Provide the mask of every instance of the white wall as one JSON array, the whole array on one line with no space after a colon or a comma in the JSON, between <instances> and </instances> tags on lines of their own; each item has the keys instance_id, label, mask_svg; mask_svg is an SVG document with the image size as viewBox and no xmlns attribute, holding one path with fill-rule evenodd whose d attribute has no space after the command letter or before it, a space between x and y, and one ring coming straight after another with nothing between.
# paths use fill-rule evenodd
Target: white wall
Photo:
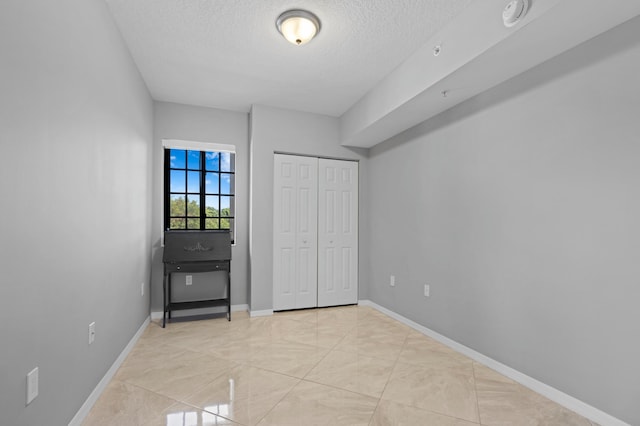
<instances>
[{"instance_id":1,"label":"white wall","mask_svg":"<svg viewBox=\"0 0 640 426\"><path fill-rule=\"evenodd\" d=\"M370 298L375 302L631 424L640 424L640 367L640 309L640 119L640 18L617 28L412 129L371 150L367 180L371 189L366 207L370 215ZM423 284L431 284L431 298L423 297ZM396 275L396 287L388 286L390 274Z\"/></svg>"},{"instance_id":2,"label":"white wall","mask_svg":"<svg viewBox=\"0 0 640 426\"><path fill-rule=\"evenodd\" d=\"M150 169L153 111L150 97L103 0L22 1L6 0L0 5L0 162L0 270L0 424L13 426L45 424L67 425L149 314ZM25 408L26 374L37 365L40 372L39 397ZM96 342L88 346L88 323L96 321ZM141 296L141 283L145 283L145 295Z\"/></svg>"},{"instance_id":3,"label":"white wall","mask_svg":"<svg viewBox=\"0 0 640 426\"><path fill-rule=\"evenodd\" d=\"M163 228L164 156L163 139L172 139L236 145L236 225L235 244L232 250L232 283L231 292L233 305L248 304L248 248L249 234L248 229L249 181L249 118L247 113L161 102L155 102L153 172L152 282L152 312L162 312L162 283L163 277L162 250L160 243ZM187 300L194 300L201 296L205 297L212 285L212 281L222 281L216 273L194 274L192 287L187 288L179 274L174 274L173 283L174 295L182 295ZM178 315L211 312L212 309L205 310L177 312Z\"/></svg>"},{"instance_id":4,"label":"white wall","mask_svg":"<svg viewBox=\"0 0 640 426\"><path fill-rule=\"evenodd\" d=\"M251 178L251 229L250 268L251 280L250 307L252 311L269 310L273 308L273 175L273 155L274 151L316 156L335 157L343 159L360 160L359 174L366 174L367 167L364 155L367 150L346 148L339 145L339 121L333 117L281 109L254 104L251 114ZM361 299L366 295L366 256L360 255L359 264L360 268L359 285ZM366 183L360 182L360 202L366 198L367 188ZM359 220L361 229L366 225L366 213L361 208ZM360 247L364 247L368 244L364 233L360 233Z\"/></svg>"}]
</instances>

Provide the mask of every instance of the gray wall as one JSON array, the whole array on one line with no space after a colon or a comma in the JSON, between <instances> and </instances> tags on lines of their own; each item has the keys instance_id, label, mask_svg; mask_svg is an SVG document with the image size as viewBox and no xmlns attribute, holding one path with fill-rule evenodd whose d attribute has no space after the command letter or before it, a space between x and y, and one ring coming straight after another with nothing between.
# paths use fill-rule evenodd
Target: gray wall
<instances>
[{"instance_id":1,"label":"gray wall","mask_svg":"<svg viewBox=\"0 0 640 426\"><path fill-rule=\"evenodd\" d=\"M0 424L13 426L46 424L67 425L149 314L150 193L153 104L103 0L20 1L4 0L0 12L0 144L2 148L0 171L0 268L2 272L0 292ZM25 408L26 374L37 365L40 370L40 396ZM96 341L88 346L88 323L96 321ZM141 283L145 284L145 295L141 296Z\"/></svg>"},{"instance_id":2,"label":"gray wall","mask_svg":"<svg viewBox=\"0 0 640 426\"><path fill-rule=\"evenodd\" d=\"M252 311L269 310L273 308L273 255L273 156L275 151L306 155L335 157L344 159L363 160L366 150L345 148L339 145L339 122L337 118L258 105L254 105L251 114L251 251L250 257L251 289L250 307ZM366 297L367 273L365 252L368 242L366 233L360 232L359 286L361 299ZM360 209L359 221L360 229L366 229L366 209ZM367 184L360 178L360 203L366 198ZM366 161L360 161L359 172L361 176L367 175Z\"/></svg>"},{"instance_id":3,"label":"gray wall","mask_svg":"<svg viewBox=\"0 0 640 426\"><path fill-rule=\"evenodd\" d=\"M232 249L232 283L231 292L233 305L248 304L248 247L249 235L248 226L249 210L249 117L247 113L161 102L154 102L155 113L154 130L153 165L152 265L152 312L162 312L162 288L163 272L161 239L163 224L163 167L164 161L162 139L172 139L236 145L236 225L235 244ZM193 274L193 284L187 288L183 274L174 274L173 279L174 300L194 300L200 298L219 296L225 277L217 273ZM199 313L213 312L217 309L177 312L177 316Z\"/></svg>"},{"instance_id":4,"label":"gray wall","mask_svg":"<svg viewBox=\"0 0 640 426\"><path fill-rule=\"evenodd\" d=\"M640 424L640 367L640 308L640 136L640 19L635 19L372 149L367 179L372 190L366 204L370 217L370 298L375 302L631 424ZM423 284L431 284L431 298L423 297ZM389 275L396 275L396 288L389 287Z\"/></svg>"}]
</instances>

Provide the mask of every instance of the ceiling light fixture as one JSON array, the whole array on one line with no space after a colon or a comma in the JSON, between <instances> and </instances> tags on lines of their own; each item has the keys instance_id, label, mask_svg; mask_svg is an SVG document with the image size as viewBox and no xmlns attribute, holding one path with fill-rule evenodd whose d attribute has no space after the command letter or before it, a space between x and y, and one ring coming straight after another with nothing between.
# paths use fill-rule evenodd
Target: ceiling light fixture
<instances>
[{"instance_id":1,"label":"ceiling light fixture","mask_svg":"<svg viewBox=\"0 0 640 426\"><path fill-rule=\"evenodd\" d=\"M502 14L504 25L509 28L514 26L518 23L524 18L527 13L529 9L529 0L511 0L505 7Z\"/></svg>"},{"instance_id":2,"label":"ceiling light fixture","mask_svg":"<svg viewBox=\"0 0 640 426\"><path fill-rule=\"evenodd\" d=\"M303 10L290 10L281 14L276 21L276 25L279 32L292 44L301 45L305 44L315 37L321 28L319 19L313 13Z\"/></svg>"}]
</instances>

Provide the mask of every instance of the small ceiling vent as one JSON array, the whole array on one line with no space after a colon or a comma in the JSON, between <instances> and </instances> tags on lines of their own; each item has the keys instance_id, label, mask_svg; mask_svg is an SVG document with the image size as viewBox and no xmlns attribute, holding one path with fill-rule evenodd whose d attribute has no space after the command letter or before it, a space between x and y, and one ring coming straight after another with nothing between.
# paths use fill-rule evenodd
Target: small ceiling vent
<instances>
[{"instance_id":1,"label":"small ceiling vent","mask_svg":"<svg viewBox=\"0 0 640 426\"><path fill-rule=\"evenodd\" d=\"M508 3L505 7L502 14L504 25L507 27L512 27L519 23L523 19L527 13L529 8L529 0L513 0Z\"/></svg>"}]
</instances>

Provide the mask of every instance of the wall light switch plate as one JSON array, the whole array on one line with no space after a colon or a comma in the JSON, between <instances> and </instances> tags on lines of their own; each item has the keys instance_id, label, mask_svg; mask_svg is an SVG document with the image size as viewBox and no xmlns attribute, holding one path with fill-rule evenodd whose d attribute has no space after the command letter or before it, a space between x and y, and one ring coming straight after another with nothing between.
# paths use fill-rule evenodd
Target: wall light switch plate
<instances>
[{"instance_id":1,"label":"wall light switch plate","mask_svg":"<svg viewBox=\"0 0 640 426\"><path fill-rule=\"evenodd\" d=\"M390 277L390 285L391 287L395 287L395 277L396 276L392 275Z\"/></svg>"},{"instance_id":2,"label":"wall light switch plate","mask_svg":"<svg viewBox=\"0 0 640 426\"><path fill-rule=\"evenodd\" d=\"M188 286L192 285L193 281L192 280L192 275L186 275L186 285Z\"/></svg>"},{"instance_id":3,"label":"wall light switch plate","mask_svg":"<svg viewBox=\"0 0 640 426\"><path fill-rule=\"evenodd\" d=\"M95 340L95 322L93 322L89 324L89 344L91 345Z\"/></svg>"},{"instance_id":4,"label":"wall light switch plate","mask_svg":"<svg viewBox=\"0 0 640 426\"><path fill-rule=\"evenodd\" d=\"M27 374L27 387L26 404L28 405L38 396L39 390L39 368L37 367Z\"/></svg>"},{"instance_id":5,"label":"wall light switch plate","mask_svg":"<svg viewBox=\"0 0 640 426\"><path fill-rule=\"evenodd\" d=\"M424 296L426 297L430 297L430 285L426 284L424 286Z\"/></svg>"}]
</instances>

